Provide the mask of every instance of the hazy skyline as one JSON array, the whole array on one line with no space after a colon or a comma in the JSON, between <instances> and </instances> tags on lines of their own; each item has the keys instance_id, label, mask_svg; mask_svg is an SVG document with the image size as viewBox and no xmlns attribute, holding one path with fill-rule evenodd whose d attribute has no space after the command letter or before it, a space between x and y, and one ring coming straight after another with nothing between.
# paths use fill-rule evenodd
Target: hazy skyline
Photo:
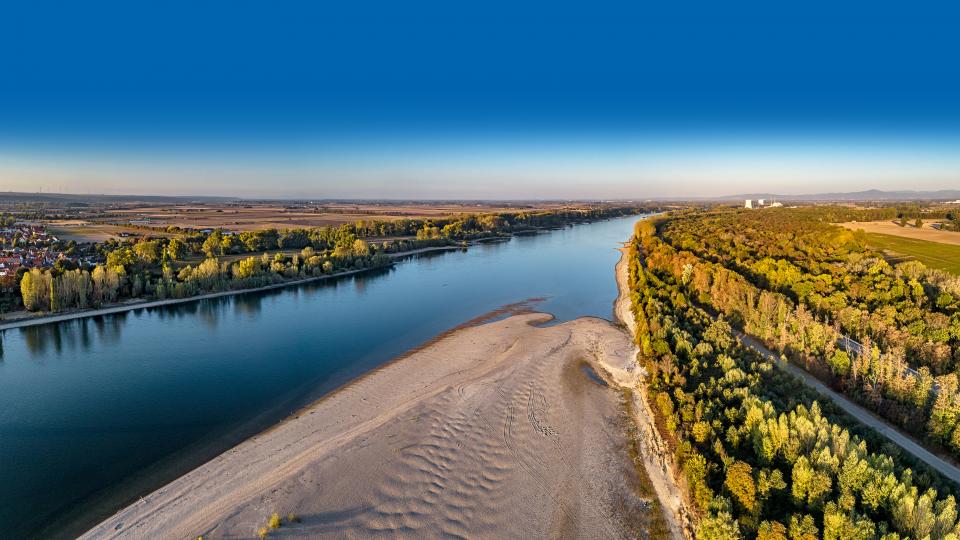
<instances>
[{"instance_id":1,"label":"hazy skyline","mask_svg":"<svg viewBox=\"0 0 960 540\"><path fill-rule=\"evenodd\" d=\"M960 47L957 10L948 4L906 14L899 4L881 2L784 6L748 2L732 6L596 6L589 12L573 4L447 4L331 6L292 2L279 9L255 2L143 5L109 3L40 10L24 3L8 9L9 19L19 22L0 34L0 46L11 53L0 58L0 190L267 197L500 198L606 198L715 196L754 190L794 194L869 189L945 189L960 185L960 80L953 55Z\"/></svg>"},{"instance_id":2,"label":"hazy skyline","mask_svg":"<svg viewBox=\"0 0 960 540\"><path fill-rule=\"evenodd\" d=\"M88 148L72 152L50 149L0 153L0 172L5 180L3 190L84 193L182 195L219 195L248 197L381 198L586 198L712 197L747 192L801 194L872 189L897 190L955 189L960 183L960 141L944 137L933 140L822 137L721 140L708 137L617 137L592 139L477 139L470 141L411 141L317 142L286 147L166 148L145 146L125 151Z\"/></svg>"}]
</instances>

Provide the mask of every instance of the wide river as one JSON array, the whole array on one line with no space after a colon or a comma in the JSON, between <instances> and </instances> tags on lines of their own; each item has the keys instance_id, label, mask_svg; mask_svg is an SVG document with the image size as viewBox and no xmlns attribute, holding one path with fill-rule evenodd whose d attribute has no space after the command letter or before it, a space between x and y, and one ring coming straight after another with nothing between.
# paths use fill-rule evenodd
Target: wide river
<instances>
[{"instance_id":1,"label":"wide river","mask_svg":"<svg viewBox=\"0 0 960 540\"><path fill-rule=\"evenodd\" d=\"M247 438L342 384L451 328L504 305L536 297L546 298L535 307L565 321L585 315L610 319L617 292L614 271L621 243L629 239L636 216L565 228L553 232L459 250L409 257L388 270L300 286L0 332L0 519L4 537L76 535L114 511Z\"/></svg>"}]
</instances>

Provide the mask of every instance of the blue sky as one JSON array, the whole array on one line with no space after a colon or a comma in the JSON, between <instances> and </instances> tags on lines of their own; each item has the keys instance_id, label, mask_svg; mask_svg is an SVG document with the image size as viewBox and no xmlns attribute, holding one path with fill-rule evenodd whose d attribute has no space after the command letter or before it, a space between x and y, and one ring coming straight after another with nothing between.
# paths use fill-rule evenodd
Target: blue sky
<instances>
[{"instance_id":1,"label":"blue sky","mask_svg":"<svg viewBox=\"0 0 960 540\"><path fill-rule=\"evenodd\" d=\"M758 190L791 193L845 189L934 189L960 186L960 23L960 14L946 3L917 6L881 2L685 3L673 7L595 3L437 2L433 3L159 2L22 3L0 9L0 190L334 197L637 197L709 195Z\"/></svg>"}]
</instances>

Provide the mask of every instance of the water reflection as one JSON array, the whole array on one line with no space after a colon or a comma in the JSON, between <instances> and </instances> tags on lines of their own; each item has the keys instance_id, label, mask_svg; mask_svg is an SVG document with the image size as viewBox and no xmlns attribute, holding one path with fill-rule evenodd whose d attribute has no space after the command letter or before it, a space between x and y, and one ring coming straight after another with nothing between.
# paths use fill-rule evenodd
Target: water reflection
<instances>
[{"instance_id":1,"label":"water reflection","mask_svg":"<svg viewBox=\"0 0 960 540\"><path fill-rule=\"evenodd\" d=\"M393 271L392 267L373 269L362 273L351 276L351 280L355 290L359 293L365 294L369 283L383 278L389 275Z\"/></svg>"},{"instance_id":2,"label":"water reflection","mask_svg":"<svg viewBox=\"0 0 960 540\"><path fill-rule=\"evenodd\" d=\"M136 320L156 319L167 322L183 320L197 321L209 331L215 331L228 317L238 315L252 320L262 313L265 300L285 295L294 301L310 297L315 293L324 289L345 287L358 293L364 294L369 284L388 276L396 269L387 267L339 278L313 281L301 285L165 305L142 308L129 311L70 320L59 323L24 327L17 329L23 340L26 349L34 358L44 358L53 352L58 358L65 353L89 352L94 344L103 349L121 343L123 330L132 317ZM426 259L442 257L446 252L435 252L414 255ZM0 331L0 359L3 359L3 335L14 330Z\"/></svg>"},{"instance_id":3,"label":"water reflection","mask_svg":"<svg viewBox=\"0 0 960 540\"><path fill-rule=\"evenodd\" d=\"M122 329L128 321L129 313L119 313L106 316L97 316L67 321L61 323L24 327L17 329L26 349L32 357L43 358L51 352L60 357L66 354L75 354L81 352L89 352L95 343L98 348L111 346L120 342ZM6 333L13 331L0 332L0 345L6 337ZM0 346L0 357L2 357L2 346Z\"/></svg>"}]
</instances>

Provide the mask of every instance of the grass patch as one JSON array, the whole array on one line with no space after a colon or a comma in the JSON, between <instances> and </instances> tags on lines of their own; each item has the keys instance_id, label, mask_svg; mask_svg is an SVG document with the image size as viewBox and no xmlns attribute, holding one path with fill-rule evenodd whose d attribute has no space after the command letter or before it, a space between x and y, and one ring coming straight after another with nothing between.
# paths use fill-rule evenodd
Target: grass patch
<instances>
[{"instance_id":1,"label":"grass patch","mask_svg":"<svg viewBox=\"0 0 960 540\"><path fill-rule=\"evenodd\" d=\"M931 268L936 268L960 275L960 246L910 238L900 237L876 233L867 233L867 240L869 245L874 248L888 251L902 255L907 258L919 261Z\"/></svg>"},{"instance_id":2,"label":"grass patch","mask_svg":"<svg viewBox=\"0 0 960 540\"><path fill-rule=\"evenodd\" d=\"M261 540L265 540L270 534L272 530L279 529L283 524L281 516L278 512L274 512L268 519L266 525L262 526L257 529L257 537ZM300 519L296 514L290 513L287 517L288 524L299 523Z\"/></svg>"}]
</instances>

